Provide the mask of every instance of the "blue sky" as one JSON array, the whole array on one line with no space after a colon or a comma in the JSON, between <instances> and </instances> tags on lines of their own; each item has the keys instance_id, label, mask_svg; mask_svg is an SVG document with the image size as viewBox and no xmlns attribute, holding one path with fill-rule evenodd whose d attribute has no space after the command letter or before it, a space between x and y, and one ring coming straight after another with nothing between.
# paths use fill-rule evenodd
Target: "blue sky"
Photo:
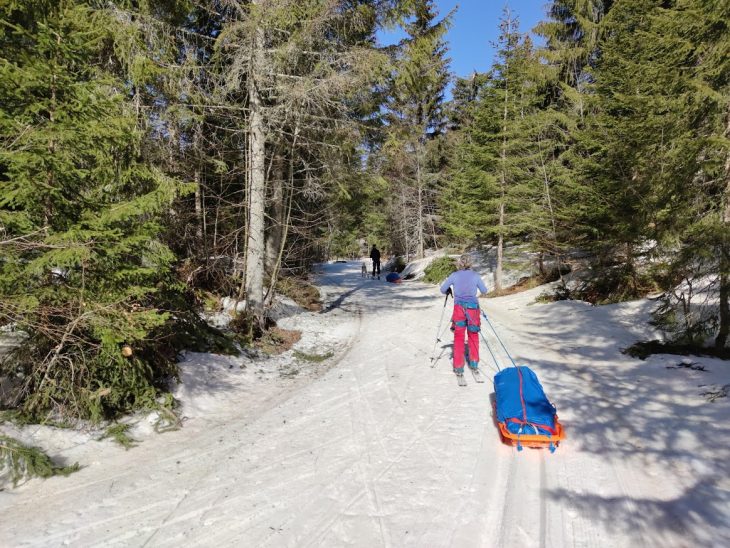
<instances>
[{"instance_id":1,"label":"blue sky","mask_svg":"<svg viewBox=\"0 0 730 548\"><path fill-rule=\"evenodd\" d=\"M452 71L458 76L467 76L475 70L482 72L490 67L494 49L491 43L497 40L499 32L498 27L503 8L507 4L519 18L521 32L528 32L541 20L545 18L546 2L542 0L511 0L507 3L503 0L437 0L440 15L444 16L458 4L458 9L453 18L453 24L447 36L449 44Z\"/></svg>"},{"instance_id":2,"label":"blue sky","mask_svg":"<svg viewBox=\"0 0 730 548\"><path fill-rule=\"evenodd\" d=\"M453 16L452 25L446 37L449 44L449 56L451 60L451 71L457 76L466 77L476 70L482 73L489 68L495 51L491 43L497 40L499 32L498 27L503 8L507 5L519 16L521 32L528 32L541 20L545 19L548 0L479 0L435 0L439 10L439 20L458 5L458 9ZM388 43L395 41L403 35L394 32L380 33L381 42Z\"/></svg>"}]
</instances>

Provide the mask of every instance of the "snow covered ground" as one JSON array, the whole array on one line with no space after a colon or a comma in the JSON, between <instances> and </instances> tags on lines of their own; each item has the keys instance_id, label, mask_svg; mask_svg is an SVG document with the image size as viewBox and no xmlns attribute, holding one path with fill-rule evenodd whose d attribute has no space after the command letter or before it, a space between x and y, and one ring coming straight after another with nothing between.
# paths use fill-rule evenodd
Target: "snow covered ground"
<instances>
[{"instance_id":1,"label":"snow covered ground","mask_svg":"<svg viewBox=\"0 0 730 548\"><path fill-rule=\"evenodd\" d=\"M444 302L436 288L416 282L397 285L360 277L360 262L326 265L318 277L327 302L321 314L293 312L279 324L306 332L295 353L267 361L189 354L178 393L187 419L180 431L147 436L139 423L136 434L145 441L129 451L79 436L76 444L58 443L56 454L85 466L71 477L36 480L0 493L0 546L421 546L425 547L636 546L730 546L730 397L715 397L730 389L730 363L701 357L653 356L644 362L621 354L620 349L649 334L646 325L651 302L641 301L597 308L578 302L533 304L541 289L481 302L517 362L533 367L557 407L568 438L555 453L526 449L520 453L500 443L490 407L491 382L457 387L445 346L434 368L428 367ZM491 378L496 369L483 347L482 366ZM301 358L302 354L334 355L322 363ZM38 431L37 444L50 439L47 432Z\"/></svg>"}]
</instances>

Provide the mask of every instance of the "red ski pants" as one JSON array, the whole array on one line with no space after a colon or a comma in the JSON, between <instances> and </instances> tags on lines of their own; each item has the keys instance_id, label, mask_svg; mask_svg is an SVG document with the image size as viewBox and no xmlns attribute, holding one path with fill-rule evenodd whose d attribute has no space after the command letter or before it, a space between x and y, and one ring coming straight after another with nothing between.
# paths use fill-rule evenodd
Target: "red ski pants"
<instances>
[{"instance_id":1,"label":"red ski pants","mask_svg":"<svg viewBox=\"0 0 730 548\"><path fill-rule=\"evenodd\" d=\"M478 308L466 308L459 304L455 304L453 309L452 320L454 327L453 362L453 368L464 368L465 356L465 347L464 334L467 333L468 356L469 365L474 367L478 366L479 360L479 341L480 319L480 312Z\"/></svg>"}]
</instances>

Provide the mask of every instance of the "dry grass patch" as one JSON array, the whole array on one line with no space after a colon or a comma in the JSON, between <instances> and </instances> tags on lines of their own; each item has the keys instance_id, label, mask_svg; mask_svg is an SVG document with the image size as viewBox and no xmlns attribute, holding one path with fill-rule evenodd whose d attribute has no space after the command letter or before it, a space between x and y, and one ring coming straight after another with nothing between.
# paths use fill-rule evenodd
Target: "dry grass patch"
<instances>
[{"instance_id":1,"label":"dry grass patch","mask_svg":"<svg viewBox=\"0 0 730 548\"><path fill-rule=\"evenodd\" d=\"M295 330L289 330L278 327L273 327L268 330L258 339L254 342L254 346L263 352L270 355L277 355L285 352L289 350L300 340L302 335L301 331Z\"/></svg>"},{"instance_id":2,"label":"dry grass patch","mask_svg":"<svg viewBox=\"0 0 730 548\"><path fill-rule=\"evenodd\" d=\"M328 351L323 354L317 354L309 353L298 351L294 351L294 356L299 359L315 363L320 363L334 356L334 351Z\"/></svg>"},{"instance_id":3,"label":"dry grass patch","mask_svg":"<svg viewBox=\"0 0 730 548\"><path fill-rule=\"evenodd\" d=\"M548 280L545 276L536 275L538 276L521 277L517 283L507 288L505 288L499 291L494 290L489 292L486 296L486 298L492 298L515 294L537 287L552 280Z\"/></svg>"},{"instance_id":4,"label":"dry grass patch","mask_svg":"<svg viewBox=\"0 0 730 548\"><path fill-rule=\"evenodd\" d=\"M295 301L298 305L310 311L316 312L321 311L322 307L321 298L319 291L316 287L307 281L300 278L290 277L279 278L276 285L276 289L279 293L288 297Z\"/></svg>"}]
</instances>

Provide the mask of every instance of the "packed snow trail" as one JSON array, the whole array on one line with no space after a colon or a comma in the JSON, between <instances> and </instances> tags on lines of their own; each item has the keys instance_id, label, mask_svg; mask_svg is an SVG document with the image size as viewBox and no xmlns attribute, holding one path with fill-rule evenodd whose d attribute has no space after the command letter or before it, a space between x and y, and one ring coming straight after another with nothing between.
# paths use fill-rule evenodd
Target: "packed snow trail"
<instances>
[{"instance_id":1,"label":"packed snow trail","mask_svg":"<svg viewBox=\"0 0 730 548\"><path fill-rule=\"evenodd\" d=\"M730 416L727 397L711 404L696 394L696 371L665 369L676 357L658 357L642 362L623 356L618 350L637 339L637 318L645 319L643 303L598 309L574 302L530 306L537 293L532 292L481 302L517 362L529 365L538 373L548 395L556 404L568 437L555 454L526 448L522 453L500 443L491 408L492 382L458 387L451 370L448 346L433 369L428 364L443 300L435 287L417 283L392 284L360 277L359 263L326 265L318 280L327 300L321 316L352 328L336 365L321 377L262 407L255 417L245 411L247 395L225 420L190 419L182 430L158 436L127 452L119 450L70 477L36 481L0 495L0 546L300 546L547 547L725 546L730 542ZM495 373L483 348L482 367L488 378ZM706 360L715 370L722 362Z\"/></svg>"}]
</instances>

